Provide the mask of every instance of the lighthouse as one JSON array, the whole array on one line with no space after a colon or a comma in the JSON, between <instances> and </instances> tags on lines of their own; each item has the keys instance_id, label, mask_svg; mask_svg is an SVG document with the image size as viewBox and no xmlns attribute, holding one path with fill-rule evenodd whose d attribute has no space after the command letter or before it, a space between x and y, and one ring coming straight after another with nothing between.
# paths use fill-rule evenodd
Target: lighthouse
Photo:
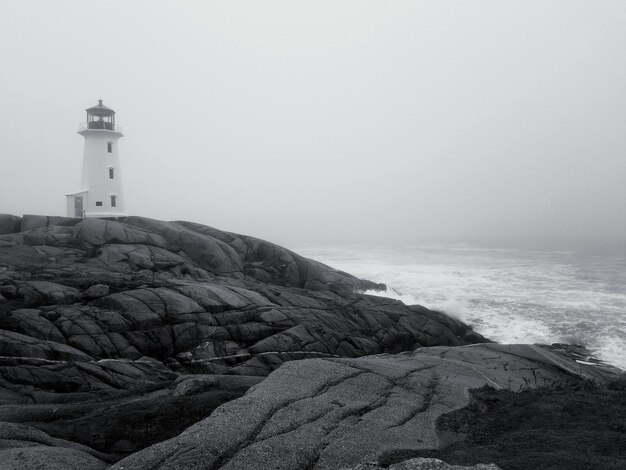
<instances>
[{"instance_id":1,"label":"lighthouse","mask_svg":"<svg viewBox=\"0 0 626 470\"><path fill-rule=\"evenodd\" d=\"M86 110L87 116L87 121L79 126L79 133L84 139L84 147L80 190L66 195L67 213L68 217L116 217L126 215L121 174L119 145L118 141L123 135L120 128L116 126L114 110L106 106L99 100L98 104Z\"/></svg>"}]
</instances>

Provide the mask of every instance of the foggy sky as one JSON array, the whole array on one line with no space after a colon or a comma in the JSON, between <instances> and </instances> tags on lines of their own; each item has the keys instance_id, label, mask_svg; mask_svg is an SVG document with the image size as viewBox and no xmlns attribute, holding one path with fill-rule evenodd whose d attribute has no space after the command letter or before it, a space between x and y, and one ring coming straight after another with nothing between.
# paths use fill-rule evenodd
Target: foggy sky
<instances>
[{"instance_id":1,"label":"foggy sky","mask_svg":"<svg viewBox=\"0 0 626 470\"><path fill-rule=\"evenodd\" d=\"M127 211L133 214L169 220L190 220L287 244L342 242L481 242L495 244L602 242L626 239L626 3L622 1L262 1L197 2L121 1L0 1L0 212L65 215L65 194L79 189L83 140L76 132L88 108L101 99L116 111L125 135L120 145Z\"/></svg>"}]
</instances>

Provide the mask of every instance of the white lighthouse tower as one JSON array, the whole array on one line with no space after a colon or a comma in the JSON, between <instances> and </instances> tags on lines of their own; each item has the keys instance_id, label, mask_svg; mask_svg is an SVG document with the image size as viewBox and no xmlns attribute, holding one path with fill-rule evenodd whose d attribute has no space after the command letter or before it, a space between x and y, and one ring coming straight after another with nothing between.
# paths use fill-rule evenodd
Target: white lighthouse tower
<instances>
[{"instance_id":1,"label":"white lighthouse tower","mask_svg":"<svg viewBox=\"0 0 626 470\"><path fill-rule=\"evenodd\" d=\"M78 133L85 138L80 191L67 194L67 216L72 217L116 217L126 215L120 165L118 140L123 136L121 129L115 125L115 111L103 105L101 99L97 105L87 109L87 122L80 125Z\"/></svg>"}]
</instances>

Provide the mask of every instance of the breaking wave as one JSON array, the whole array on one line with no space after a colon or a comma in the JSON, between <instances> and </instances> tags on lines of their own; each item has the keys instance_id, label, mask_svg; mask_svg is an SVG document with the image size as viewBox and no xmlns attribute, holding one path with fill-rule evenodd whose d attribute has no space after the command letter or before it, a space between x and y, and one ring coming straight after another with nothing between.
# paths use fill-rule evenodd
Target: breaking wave
<instances>
[{"instance_id":1,"label":"breaking wave","mask_svg":"<svg viewBox=\"0 0 626 470\"><path fill-rule=\"evenodd\" d=\"M308 248L299 250L300 253L357 276L391 286L385 291L366 291L367 294L387 297L401 301L408 305L417 304L440 311L472 325L474 329L489 338L502 343L548 343L563 342L584 344L601 359L626 370L626 257L591 256L570 252L529 252L521 250L493 250L463 246L431 246L399 250L392 249L336 248Z\"/></svg>"}]
</instances>

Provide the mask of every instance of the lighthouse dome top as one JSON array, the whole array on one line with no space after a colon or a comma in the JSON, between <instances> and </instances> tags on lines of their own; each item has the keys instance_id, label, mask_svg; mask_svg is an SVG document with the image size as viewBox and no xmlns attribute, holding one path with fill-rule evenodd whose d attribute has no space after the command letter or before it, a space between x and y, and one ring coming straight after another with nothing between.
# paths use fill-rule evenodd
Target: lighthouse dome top
<instances>
[{"instance_id":1,"label":"lighthouse dome top","mask_svg":"<svg viewBox=\"0 0 626 470\"><path fill-rule=\"evenodd\" d=\"M114 110L104 105L103 104L103 100L99 99L97 105L91 107L86 109L87 113L90 114L98 116L109 116L115 114Z\"/></svg>"}]
</instances>

